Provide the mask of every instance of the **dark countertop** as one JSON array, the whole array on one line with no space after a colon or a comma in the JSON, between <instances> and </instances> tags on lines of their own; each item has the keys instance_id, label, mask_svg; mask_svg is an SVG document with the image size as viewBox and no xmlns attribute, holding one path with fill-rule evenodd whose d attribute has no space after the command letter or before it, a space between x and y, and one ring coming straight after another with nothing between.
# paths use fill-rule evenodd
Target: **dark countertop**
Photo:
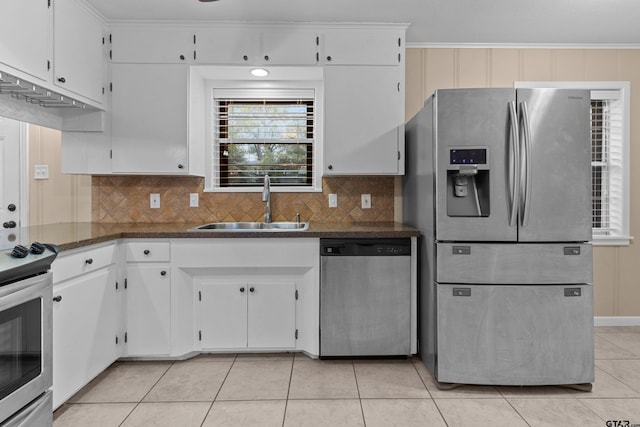
<instances>
[{"instance_id":1,"label":"dark countertop","mask_svg":"<svg viewBox=\"0 0 640 427\"><path fill-rule=\"evenodd\" d=\"M27 245L34 241L56 244L64 251L121 238L287 238L291 237L296 238L302 237L313 238L390 238L419 236L420 232L416 229L399 223L391 222L383 223L311 223L309 229L305 231L214 231L188 231L189 229L203 224L175 223L141 224L125 223L63 223L19 228L16 234L19 234L18 242Z\"/></svg>"}]
</instances>

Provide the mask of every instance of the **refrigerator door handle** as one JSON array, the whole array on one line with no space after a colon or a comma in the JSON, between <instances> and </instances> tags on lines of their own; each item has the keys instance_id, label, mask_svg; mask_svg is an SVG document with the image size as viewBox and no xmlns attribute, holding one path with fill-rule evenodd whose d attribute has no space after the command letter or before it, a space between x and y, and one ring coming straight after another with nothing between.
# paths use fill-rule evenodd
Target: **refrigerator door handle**
<instances>
[{"instance_id":1,"label":"refrigerator door handle","mask_svg":"<svg viewBox=\"0 0 640 427\"><path fill-rule=\"evenodd\" d=\"M525 227L529 224L529 219L532 176L531 157L531 131L528 113L527 104L526 102L520 102L520 113L522 120L522 132L524 144L524 163L522 166L524 169L524 177L523 202L521 214L521 226Z\"/></svg>"},{"instance_id":2,"label":"refrigerator door handle","mask_svg":"<svg viewBox=\"0 0 640 427\"><path fill-rule=\"evenodd\" d=\"M509 156L509 190L511 199L510 204L509 225L513 227L516 225L518 209L519 189L518 181L519 173L519 160L520 156L519 147L519 142L518 119L515 100L509 103L509 108L511 135L510 151Z\"/></svg>"}]
</instances>

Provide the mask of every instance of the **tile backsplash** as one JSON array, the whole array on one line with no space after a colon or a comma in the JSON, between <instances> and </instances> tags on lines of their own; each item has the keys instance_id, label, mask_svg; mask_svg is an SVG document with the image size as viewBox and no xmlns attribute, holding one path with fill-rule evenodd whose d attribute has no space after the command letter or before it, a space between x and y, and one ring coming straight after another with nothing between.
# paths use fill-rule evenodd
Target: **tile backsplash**
<instances>
[{"instance_id":1,"label":"tile backsplash","mask_svg":"<svg viewBox=\"0 0 640 427\"><path fill-rule=\"evenodd\" d=\"M204 178L196 177L152 176L92 176L92 218L93 222L110 223L122 222L133 223L204 223L222 221L263 221L265 203L261 201L261 193L222 193L204 192ZM299 211L302 221L327 223L344 222L385 222L394 220L394 177L361 177L337 177L323 178L322 192L304 193L271 193L272 221L292 221ZM160 193L160 209L150 209L149 203L150 193ZM361 194L371 194L371 209L361 209ZM199 208L189 207L189 193L199 193ZM338 208L328 208L328 196L331 192L338 195Z\"/></svg>"}]
</instances>

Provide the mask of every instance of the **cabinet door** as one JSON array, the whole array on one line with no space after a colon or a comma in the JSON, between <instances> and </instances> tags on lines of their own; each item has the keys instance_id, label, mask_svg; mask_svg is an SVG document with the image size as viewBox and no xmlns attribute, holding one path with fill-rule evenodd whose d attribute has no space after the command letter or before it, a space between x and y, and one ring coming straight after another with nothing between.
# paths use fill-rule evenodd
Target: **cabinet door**
<instances>
[{"instance_id":1,"label":"cabinet door","mask_svg":"<svg viewBox=\"0 0 640 427\"><path fill-rule=\"evenodd\" d=\"M112 171L119 173L138 173L183 174L188 173L188 136L187 125L188 107L187 103L188 85L188 70L186 65L117 64L112 65L113 90L112 97Z\"/></svg>"},{"instance_id":2,"label":"cabinet door","mask_svg":"<svg viewBox=\"0 0 640 427\"><path fill-rule=\"evenodd\" d=\"M9 0L2 3L2 11L5 18L0 26L0 63L11 67L45 81L49 80L49 67L52 59L53 45L51 36L53 29L53 18L52 9L44 0ZM25 26L25 20L29 22Z\"/></svg>"},{"instance_id":3,"label":"cabinet door","mask_svg":"<svg viewBox=\"0 0 640 427\"><path fill-rule=\"evenodd\" d=\"M162 28L141 28L137 27L115 28L111 37L112 45L112 62L117 63L184 63L192 60L195 48L193 32Z\"/></svg>"},{"instance_id":4,"label":"cabinet door","mask_svg":"<svg viewBox=\"0 0 640 427\"><path fill-rule=\"evenodd\" d=\"M54 84L68 90L102 104L103 96L103 67L104 63L103 48L103 27L101 21L77 0L55 1L54 18L54 46L55 50L54 67Z\"/></svg>"},{"instance_id":5,"label":"cabinet door","mask_svg":"<svg viewBox=\"0 0 640 427\"><path fill-rule=\"evenodd\" d=\"M170 277L168 265L146 264L135 264L127 266L127 289L126 293L127 303L127 352L129 356L166 355L170 353Z\"/></svg>"},{"instance_id":6,"label":"cabinet door","mask_svg":"<svg viewBox=\"0 0 640 427\"><path fill-rule=\"evenodd\" d=\"M403 32L387 30L346 30L335 30L328 32L324 36L324 61L325 65L399 65L403 59L401 56L404 52Z\"/></svg>"},{"instance_id":7,"label":"cabinet door","mask_svg":"<svg viewBox=\"0 0 640 427\"><path fill-rule=\"evenodd\" d=\"M201 284L196 302L201 336L201 349L230 349L247 347L247 300L248 286L244 283L209 283Z\"/></svg>"},{"instance_id":8,"label":"cabinet door","mask_svg":"<svg viewBox=\"0 0 640 427\"><path fill-rule=\"evenodd\" d=\"M325 105L324 162L323 175L392 175L403 173L401 168L404 133L400 91L400 67L380 66L338 66L325 68Z\"/></svg>"},{"instance_id":9,"label":"cabinet door","mask_svg":"<svg viewBox=\"0 0 640 427\"><path fill-rule=\"evenodd\" d=\"M260 32L254 29L226 28L217 28L215 29L200 30L195 32L196 42L196 57L195 62L202 64L255 64L261 62L260 36Z\"/></svg>"},{"instance_id":10,"label":"cabinet door","mask_svg":"<svg viewBox=\"0 0 640 427\"><path fill-rule=\"evenodd\" d=\"M53 388L54 408L60 405L117 359L119 355L119 348L115 341L118 330L118 320L120 316L119 295L115 288L116 272L114 266L95 273L91 273L63 284L54 290L53 317Z\"/></svg>"},{"instance_id":11,"label":"cabinet door","mask_svg":"<svg viewBox=\"0 0 640 427\"><path fill-rule=\"evenodd\" d=\"M318 61L317 52L318 36L315 31L311 31L295 29L282 28L263 31L262 36L262 52L261 59L263 64L268 65L315 65Z\"/></svg>"},{"instance_id":12,"label":"cabinet door","mask_svg":"<svg viewBox=\"0 0 640 427\"><path fill-rule=\"evenodd\" d=\"M295 348L295 321L296 317L295 304L295 282L285 283L265 283L249 284L248 311L248 348Z\"/></svg>"}]
</instances>

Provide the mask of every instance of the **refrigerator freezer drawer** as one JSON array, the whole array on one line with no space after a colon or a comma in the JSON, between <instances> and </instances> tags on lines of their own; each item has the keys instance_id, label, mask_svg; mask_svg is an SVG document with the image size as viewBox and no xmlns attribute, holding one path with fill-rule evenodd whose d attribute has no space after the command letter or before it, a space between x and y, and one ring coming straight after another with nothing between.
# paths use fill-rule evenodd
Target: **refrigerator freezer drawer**
<instances>
[{"instance_id":1,"label":"refrigerator freezer drawer","mask_svg":"<svg viewBox=\"0 0 640 427\"><path fill-rule=\"evenodd\" d=\"M594 345L592 285L551 285L513 286L461 285L437 284L438 323L437 328L438 353L436 379L441 382L454 383L500 385L554 385L591 383L594 379Z\"/></svg>"},{"instance_id":2,"label":"refrigerator freezer drawer","mask_svg":"<svg viewBox=\"0 0 640 427\"><path fill-rule=\"evenodd\" d=\"M592 248L590 244L528 244L466 243L436 243L436 281L440 283L506 284L555 284L592 283Z\"/></svg>"}]
</instances>

